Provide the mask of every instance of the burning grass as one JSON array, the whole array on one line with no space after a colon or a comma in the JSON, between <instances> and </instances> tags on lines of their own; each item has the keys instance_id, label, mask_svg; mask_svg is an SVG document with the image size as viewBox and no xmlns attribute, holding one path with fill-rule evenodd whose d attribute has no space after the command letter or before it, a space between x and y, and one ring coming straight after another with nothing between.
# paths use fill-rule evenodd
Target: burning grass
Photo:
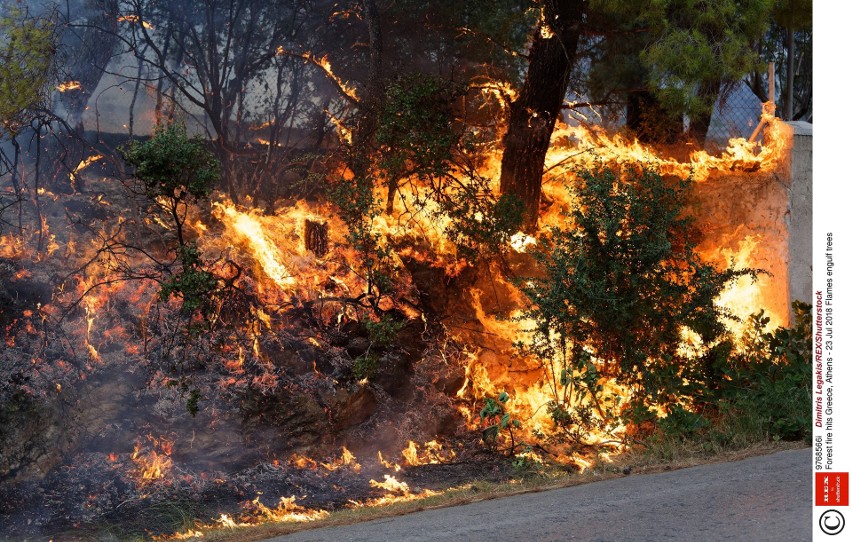
<instances>
[{"instance_id":1,"label":"burning grass","mask_svg":"<svg viewBox=\"0 0 852 542\"><path fill-rule=\"evenodd\" d=\"M599 401L622 404L634 397L638 383L624 383L591 345L585 351L589 362L567 371L524 353L516 344L529 338L528 297L513 276L541 273L531 256L547 239L518 233L491 238L503 243L504 262L491 263L459 248L475 230L455 230L445 206L420 179L400 183L390 212L381 212L382 186L362 195L367 209L353 221L327 202L281 202L271 211L216 195L211 207L176 202L170 218L161 198L124 207L110 179L93 179L91 164L105 159L95 154L74 168L72 182L84 178L86 190L45 202L41 239L16 237L0 244L0 259L11 268L3 284L16 291L13 309L3 314L4 360L15 367L16 392L57 405L53 414L46 412L37 451L19 458L31 471L4 466L4 475L19 476L19 483L4 485L3 501L17 504L0 514L0 522L14 537L39 532L82 532L91 524L136 516L138 535L188 539L218 528L241 531L258 522L304 523L450 504L493 494L481 479L508 483L519 471L549 469L594 473L629 450L630 443L654 430L656 421L626 423L615 406L605 411ZM555 137L545 189L544 231L565 221L562 211L576 204L566 164L581 165L590 157L617 163L640 158L675 176L691 171L702 181L711 184L721 170L775 168L780 139L770 131L762 148L735 141L723 157L693 155L686 163L663 157L616 137L564 127ZM768 298L768 283L733 284L718 302L746 316ZM744 234L715 248L715 258L751 268L759 238ZM496 191L496 152L475 172L480 186ZM76 420L62 436L48 431L63 408L73 412ZM471 207L468 225L493 224L488 213ZM682 333L683 350L708 348L694 335ZM328 519L331 510L382 508L384 512L348 511ZM463 198L464 190L450 187L446 200ZM47 452L51 447L67 451L66 459ZM558 395L568 382L577 383L570 394Z\"/></svg>"}]
</instances>

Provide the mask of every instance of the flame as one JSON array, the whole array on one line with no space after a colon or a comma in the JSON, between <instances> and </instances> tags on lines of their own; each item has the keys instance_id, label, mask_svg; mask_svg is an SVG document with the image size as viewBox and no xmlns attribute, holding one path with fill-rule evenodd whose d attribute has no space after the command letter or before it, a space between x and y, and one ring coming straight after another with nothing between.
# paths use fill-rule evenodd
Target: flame
<instances>
[{"instance_id":1,"label":"flame","mask_svg":"<svg viewBox=\"0 0 852 542\"><path fill-rule=\"evenodd\" d=\"M743 138L734 138L729 141L726 149L718 156L713 156L703 150L693 151L685 161L663 156L657 151L635 140L631 141L620 135L609 135L602 127L581 125L571 126L560 124L554 131L546 160L546 169L551 175L569 173L571 169L579 166L590 167L597 161L624 163L641 162L657 168L663 174L675 175L684 178L691 176L697 182L705 182L713 171L749 171L758 169L773 170L785 154L787 141L782 132L782 124L772 120L765 129L763 143L750 142Z\"/></svg>"},{"instance_id":2,"label":"flame","mask_svg":"<svg viewBox=\"0 0 852 542\"><path fill-rule=\"evenodd\" d=\"M277 56L289 55L298 56L322 69L326 75L338 88L347 98L354 102L358 103L358 97L356 88L336 75L335 75L327 55L322 57L318 57L309 52L299 53L295 53L288 50L282 46L278 46L276 52Z\"/></svg>"},{"instance_id":3,"label":"flame","mask_svg":"<svg viewBox=\"0 0 852 542\"><path fill-rule=\"evenodd\" d=\"M123 15L118 17L117 22L128 22L134 24L139 23L140 19L139 15L130 14L128 15ZM155 27L146 21L142 20L141 25L146 29L152 30Z\"/></svg>"},{"instance_id":4,"label":"flame","mask_svg":"<svg viewBox=\"0 0 852 542\"><path fill-rule=\"evenodd\" d=\"M355 472L361 472L361 466L357 461L356 457L345 446L342 447L341 456L333 461L320 463L322 467L329 471L335 471L341 468L346 467Z\"/></svg>"},{"instance_id":5,"label":"flame","mask_svg":"<svg viewBox=\"0 0 852 542\"><path fill-rule=\"evenodd\" d=\"M82 171L87 168L92 164L104 158L104 156L99 154L95 154L85 159L80 161L77 166L73 169L69 175L72 184L76 189L76 183L78 178L78 174Z\"/></svg>"},{"instance_id":6,"label":"flame","mask_svg":"<svg viewBox=\"0 0 852 542\"><path fill-rule=\"evenodd\" d=\"M260 497L255 498L247 508L255 524L260 520L266 522L307 522L325 518L330 514L324 510L311 510L296 504L296 496L285 497L281 496L276 508L269 508L260 502ZM242 523L239 525L246 525L246 523ZM247 523L251 526L252 522Z\"/></svg>"},{"instance_id":7,"label":"flame","mask_svg":"<svg viewBox=\"0 0 852 542\"><path fill-rule=\"evenodd\" d=\"M62 93L67 92L73 90L82 90L81 82L73 80L71 81L67 81L60 84L55 89Z\"/></svg>"},{"instance_id":8,"label":"flame","mask_svg":"<svg viewBox=\"0 0 852 542\"><path fill-rule=\"evenodd\" d=\"M344 124L342 120L337 117L327 110L324 110L329 119L336 129L340 140L344 143L351 145L353 140L353 134L351 130Z\"/></svg>"},{"instance_id":9,"label":"flame","mask_svg":"<svg viewBox=\"0 0 852 542\"><path fill-rule=\"evenodd\" d=\"M416 466L428 464L438 464L448 462L455 458L456 454L452 449L445 449L443 445L436 440L432 440L419 446L413 441L409 441L406 448L401 453L405 460L407 466Z\"/></svg>"},{"instance_id":10,"label":"flame","mask_svg":"<svg viewBox=\"0 0 852 542\"><path fill-rule=\"evenodd\" d=\"M750 330L749 317L760 308L764 309L764 315L769 318L768 329L773 329L782 323L783 319L768 307L769 302L773 297L772 285L765 281L753 280L749 277L740 277L737 281L729 286L716 301L716 305L728 309L738 320L728 320L726 325L735 337L744 337ZM761 239L759 235L747 235L738 241L737 248L721 248L716 251L715 259L731 264L735 268L755 268L753 259Z\"/></svg>"},{"instance_id":11,"label":"flame","mask_svg":"<svg viewBox=\"0 0 852 542\"><path fill-rule=\"evenodd\" d=\"M152 481L163 479L172 466L172 461L168 456L157 452L153 450L147 453L142 453L138 444L132 453L131 458L138 467L137 478L143 482Z\"/></svg>"},{"instance_id":12,"label":"flame","mask_svg":"<svg viewBox=\"0 0 852 542\"><path fill-rule=\"evenodd\" d=\"M296 283L294 275L282 262L284 258L280 251L266 234L261 221L255 211L245 212L238 211L234 206L223 203L216 203L214 209L218 211L217 215L231 232L233 232L232 236L243 241L248 247L257 260L266 276L273 280L278 287L285 291L290 291Z\"/></svg>"},{"instance_id":13,"label":"flame","mask_svg":"<svg viewBox=\"0 0 852 542\"><path fill-rule=\"evenodd\" d=\"M369 484L373 487L380 488L390 493L409 494L410 490L407 483L398 481L394 476L388 475L384 475L385 481L383 482L378 482L375 480L370 480Z\"/></svg>"},{"instance_id":14,"label":"flame","mask_svg":"<svg viewBox=\"0 0 852 542\"><path fill-rule=\"evenodd\" d=\"M403 468L397 463L393 463L389 462L384 459L381 451L378 451L377 458L379 463L386 468L394 470L394 472L400 472Z\"/></svg>"},{"instance_id":15,"label":"flame","mask_svg":"<svg viewBox=\"0 0 852 542\"><path fill-rule=\"evenodd\" d=\"M131 455L131 460L136 466L136 472L134 477L143 484L149 482L164 479L171 469L173 465L172 461L170 457L173 449L173 441L163 437L157 438L148 434L147 439L152 449L147 452L142 452L142 445L137 442Z\"/></svg>"},{"instance_id":16,"label":"flame","mask_svg":"<svg viewBox=\"0 0 852 542\"><path fill-rule=\"evenodd\" d=\"M245 511L236 518L224 512L217 518L213 519L213 523L205 524L201 523L197 524L195 529L190 529L182 533L173 534L165 537L155 538L155 540L180 540L195 537L204 537L203 529L212 529L221 528L234 529L250 527L265 523L306 522L316 521L328 517L329 512L325 510L311 509L296 504L296 496L280 497L275 507L269 507L262 503L259 496L254 499L243 503L242 507Z\"/></svg>"},{"instance_id":17,"label":"flame","mask_svg":"<svg viewBox=\"0 0 852 542\"><path fill-rule=\"evenodd\" d=\"M369 483L373 487L384 490L388 493L380 498L370 499L363 503L353 502L350 501L351 506L357 508L367 506L382 506L393 503L400 502L404 502L421 499L438 494L437 492L431 490L425 489L417 493L412 493L410 488L407 483L399 481L392 475L385 474L383 483L375 480L371 479Z\"/></svg>"}]
</instances>

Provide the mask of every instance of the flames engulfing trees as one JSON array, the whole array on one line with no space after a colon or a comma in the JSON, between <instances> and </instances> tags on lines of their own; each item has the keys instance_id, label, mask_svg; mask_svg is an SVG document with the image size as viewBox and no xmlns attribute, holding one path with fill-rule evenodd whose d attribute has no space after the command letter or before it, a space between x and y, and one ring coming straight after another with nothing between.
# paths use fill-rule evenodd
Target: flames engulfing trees
<instances>
[{"instance_id":1,"label":"flames engulfing trees","mask_svg":"<svg viewBox=\"0 0 852 542\"><path fill-rule=\"evenodd\" d=\"M747 2L611 2L607 1L573 2L547 0L540 5L542 16L529 51L529 64L522 92L512 105L508 132L505 138L501 178L501 191L521 196L526 206L526 228L534 229L539 205L542 166L555 120L563 105L569 74L575 82L573 92L587 91L593 102L625 115L626 124L643 142L670 143L682 136L684 114L690 117L690 137L703 143L708 128L713 105L724 88L749 73L758 58L753 47L766 28L772 3L766 0L751 0ZM583 53L577 54L579 42Z\"/></svg>"},{"instance_id":2,"label":"flames engulfing trees","mask_svg":"<svg viewBox=\"0 0 852 542\"><path fill-rule=\"evenodd\" d=\"M757 270L745 269L720 271L700 259L690 238L690 219L683 217L691 181L665 179L657 172L635 164L616 169L599 164L594 169L581 171L573 193L577 199L567 214L567 229L553 228L534 253L544 269L544 277L525 280L521 288L533 304L525 316L533 320L532 340L522 348L540 359L545 366L553 402L549 408L556 423L571 426L584 416L574 406L584 402L576 398L588 396L604 420L612 420L615 403L601 404L598 385L601 375L614 378L634 389L633 403L629 407L638 422L650 415L648 407L656 405L669 409L681 403L683 397L696 397L704 385L714 387L713 351L725 331L726 309L715 304L716 297L732 282L743 276L757 277ZM700 338L700 355L683 350L684 330Z\"/></svg>"},{"instance_id":3,"label":"flames engulfing trees","mask_svg":"<svg viewBox=\"0 0 852 542\"><path fill-rule=\"evenodd\" d=\"M524 203L524 228L531 231L535 229L537 221L544 161L550 141L550 137L561 109L574 63L586 8L586 0L544 0L542 7L542 16L533 38L529 53L529 66L523 87L517 99L511 104L508 130L504 139L504 151L501 167L500 191L504 194L517 195Z\"/></svg>"}]
</instances>

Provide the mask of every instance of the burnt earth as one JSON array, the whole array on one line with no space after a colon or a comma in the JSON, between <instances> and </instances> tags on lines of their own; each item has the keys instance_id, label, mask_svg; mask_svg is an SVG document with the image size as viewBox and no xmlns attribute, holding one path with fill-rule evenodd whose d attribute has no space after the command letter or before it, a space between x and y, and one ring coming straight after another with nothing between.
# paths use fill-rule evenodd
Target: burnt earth
<instances>
[{"instance_id":1,"label":"burnt earth","mask_svg":"<svg viewBox=\"0 0 852 542\"><path fill-rule=\"evenodd\" d=\"M334 510L386 495L384 490L371 486L370 480L381 480L386 473L409 485L413 493L428 489L438 491L476 481L504 482L522 475L506 458L484 453L480 450L452 463L415 466L396 472L375 463L357 468L346 465L331 471L320 465L300 468L291 464L279 465L263 463L235 472L194 472L174 464L173 476L163 480L142 482L130 475L135 467L130 459L111 460L101 453L78 454L73 460L52 471L41 483L24 483L0 486L0 533L15 540L45 540L58 537L63 540L89 540L103 532L120 533L122 537L140 536L145 538L175 532L184 528L187 516L208 525L225 513L237 521L250 515L246 503L257 498L266 506L274 508L281 496L296 496L298 505L317 510Z\"/></svg>"}]
</instances>

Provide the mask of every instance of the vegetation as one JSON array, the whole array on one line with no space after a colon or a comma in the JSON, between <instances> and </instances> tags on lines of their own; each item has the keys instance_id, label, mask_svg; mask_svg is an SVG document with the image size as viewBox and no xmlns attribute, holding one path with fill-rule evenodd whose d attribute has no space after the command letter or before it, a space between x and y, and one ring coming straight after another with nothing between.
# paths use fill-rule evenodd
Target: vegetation
<instances>
[{"instance_id":1,"label":"vegetation","mask_svg":"<svg viewBox=\"0 0 852 542\"><path fill-rule=\"evenodd\" d=\"M810 441L812 430L810 400L812 393L812 323L811 306L801 302L794 302L794 325L790 328L778 328L770 332L766 330L767 318L761 313L754 314L751 321L752 329L741 352L734 353L728 357L723 368L725 377L712 397L717 400L719 416L710 437L727 441L750 436L754 439L793 440Z\"/></svg>"},{"instance_id":2,"label":"vegetation","mask_svg":"<svg viewBox=\"0 0 852 542\"><path fill-rule=\"evenodd\" d=\"M669 413L701 392L704 387L716 384L704 369L704 360L683 353L680 347L685 329L697 335L709 349L703 355L713 355L712 346L723 340L725 310L714 303L727 284L744 275L757 276L755 269L731 269L720 272L700 259L690 238L690 220L683 216L690 181L666 181L659 174L643 166L625 165L622 169L600 164L596 169L578 172L578 181L573 190L577 202L566 218L569 228L553 228L540 242L535 256L543 268L543 276L523 279L518 282L531 304L523 316L535 322L529 341L518 343L521 350L541 360L552 396L550 413L560 427L587 427L593 422L592 407L603 422L614 422L622 412L635 424L655 418L652 407ZM599 384L600 376L612 377L629 391L627 397L603 393Z\"/></svg>"},{"instance_id":3,"label":"vegetation","mask_svg":"<svg viewBox=\"0 0 852 542\"><path fill-rule=\"evenodd\" d=\"M33 108L45 101L47 84L49 80L55 48L55 22L48 18L30 16L18 8L13 8L10 13L0 16L0 130L0 136L16 135L28 122L27 117Z\"/></svg>"},{"instance_id":4,"label":"vegetation","mask_svg":"<svg viewBox=\"0 0 852 542\"><path fill-rule=\"evenodd\" d=\"M73 486L82 493L38 515L74 524L144 506L167 485L194 498L237 502L296 464L341 466L337 462L285 462L292 452L321 455L345 442L360 451L412 442L395 461L416 465L426 454L476 469L482 457L523 475L577 467L545 465L550 459L589 465L622 444L668 459L685 449L714 453L769 442L809 439L810 322L802 305L794 328L769 330L765 316L757 313L744 340L729 335L725 323L734 316L715 302L732 281L763 275L758 269L719 269L700 259L688 208L691 180L668 178L643 163L601 163L563 179L544 169L553 129L567 115L600 107L600 119L624 118L623 129L654 145L697 138L713 101L745 76L758 92L766 86L758 62L772 57L784 63L784 115L809 118L809 19L800 2L617 2L602 0L475 0L468 2L253 0L69 0L59 14L30 15L18 2L0 8L0 139L2 156L0 210L16 209L17 226L0 247L0 418L11 461L0 456L0 482L26 472L17 462L50 472L51 492L35 492L33 503ZM104 449L120 436L122 446L80 464L115 483L93 494L79 479L74 450ZM191 521L197 503L175 502L162 529ZM338 472L329 492L349 484L376 496L354 468ZM131 456L127 434L142 427L125 412L142 413L150 434ZM223 485L190 465L247 469ZM111 386L135 400L109 409L79 399L111 395ZM69 418L104 421L83 433L58 431ZM503 331L520 321L533 322L522 336ZM346 502L350 495L321 496L316 502ZM35 525L14 526L21 538L31 537ZM122 102L109 81L120 75ZM159 469L143 478L146 459ZM542 196L545 179L560 186ZM544 208L550 222L538 231Z\"/></svg>"},{"instance_id":5,"label":"vegetation","mask_svg":"<svg viewBox=\"0 0 852 542\"><path fill-rule=\"evenodd\" d=\"M125 160L135 168L134 177L140 182L133 188L147 198L149 204L171 227L176 238L175 263L179 264L176 271L170 269L168 277L164 278L159 296L164 302L172 295L182 298L182 310L189 314L201 309L204 314L210 314L211 295L217 286L216 277L204 266L197 246L187 238L184 228L190 205L196 204L210 194L219 179L219 163L200 137L189 138L184 125L171 124L158 129L150 140L143 142L134 141L123 150Z\"/></svg>"}]
</instances>

